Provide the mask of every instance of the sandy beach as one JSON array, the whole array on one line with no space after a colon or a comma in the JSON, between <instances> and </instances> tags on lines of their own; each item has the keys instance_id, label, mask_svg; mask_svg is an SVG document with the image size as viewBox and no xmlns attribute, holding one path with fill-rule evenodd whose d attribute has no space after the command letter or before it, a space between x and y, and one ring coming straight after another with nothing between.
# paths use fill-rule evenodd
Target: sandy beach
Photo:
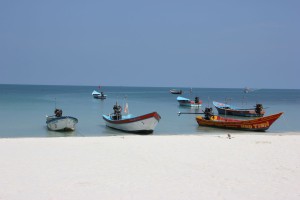
<instances>
[{"instance_id":1,"label":"sandy beach","mask_svg":"<svg viewBox=\"0 0 300 200\"><path fill-rule=\"evenodd\" d=\"M34 200L41 199L45 200L56 199L72 200L81 199L113 199L176 199L180 200L185 199L234 199L265 200L300 199L300 135L291 134L271 135L234 134L230 140L225 134L204 135L144 136L135 135L103 137L36 138L0 138L0 170L1 174L0 183L0 200L23 199Z\"/></svg>"}]
</instances>

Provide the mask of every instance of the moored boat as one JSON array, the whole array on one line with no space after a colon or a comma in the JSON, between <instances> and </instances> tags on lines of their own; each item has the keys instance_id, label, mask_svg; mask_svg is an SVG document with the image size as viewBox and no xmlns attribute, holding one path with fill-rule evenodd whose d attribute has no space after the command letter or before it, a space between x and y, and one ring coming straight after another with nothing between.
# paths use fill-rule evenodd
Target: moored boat
<instances>
[{"instance_id":1,"label":"moored boat","mask_svg":"<svg viewBox=\"0 0 300 200\"><path fill-rule=\"evenodd\" d=\"M102 115L103 118L105 122L108 127L116 129L127 132L137 133L144 134L148 134L153 132L158 123L161 118L159 114L156 112L154 112L139 116L135 116L131 114L125 115L121 114L122 110L121 106L116 103L114 106L114 113L107 115Z\"/></svg>"},{"instance_id":2,"label":"moored boat","mask_svg":"<svg viewBox=\"0 0 300 200\"><path fill-rule=\"evenodd\" d=\"M238 116L251 117L261 117L265 114L265 110L263 108L262 104L256 104L256 106L252 108L242 108L234 106L227 104L222 103L214 101L213 100L213 104L217 110L219 114L228 115Z\"/></svg>"},{"instance_id":3,"label":"moored boat","mask_svg":"<svg viewBox=\"0 0 300 200\"><path fill-rule=\"evenodd\" d=\"M253 119L247 120L243 120L228 118L213 115L212 112L212 108L206 108L204 113L205 115L204 117L200 116L196 116L196 120L200 127L201 126L218 127L216 128L232 129L250 131L264 131L268 129L283 113L284 112L282 112L268 116Z\"/></svg>"},{"instance_id":4,"label":"moored boat","mask_svg":"<svg viewBox=\"0 0 300 200\"><path fill-rule=\"evenodd\" d=\"M99 92L95 90L92 92L93 97L97 99L106 99L107 95L106 96L103 92Z\"/></svg>"},{"instance_id":5,"label":"moored boat","mask_svg":"<svg viewBox=\"0 0 300 200\"><path fill-rule=\"evenodd\" d=\"M179 101L180 106L186 106L193 107L197 106L195 107L200 107L202 105L202 101L198 98L200 97L195 97L195 100L194 101L187 98L185 98L180 96L178 97L177 98L178 103Z\"/></svg>"},{"instance_id":6,"label":"moored boat","mask_svg":"<svg viewBox=\"0 0 300 200\"><path fill-rule=\"evenodd\" d=\"M75 126L78 122L78 119L74 117L68 116L62 116L62 110L60 109L55 109L55 115L51 116L46 116L46 123L49 130L60 131L64 131L75 130Z\"/></svg>"},{"instance_id":7,"label":"moored boat","mask_svg":"<svg viewBox=\"0 0 300 200\"><path fill-rule=\"evenodd\" d=\"M172 94L182 94L182 90L175 89L171 89L170 92Z\"/></svg>"}]
</instances>

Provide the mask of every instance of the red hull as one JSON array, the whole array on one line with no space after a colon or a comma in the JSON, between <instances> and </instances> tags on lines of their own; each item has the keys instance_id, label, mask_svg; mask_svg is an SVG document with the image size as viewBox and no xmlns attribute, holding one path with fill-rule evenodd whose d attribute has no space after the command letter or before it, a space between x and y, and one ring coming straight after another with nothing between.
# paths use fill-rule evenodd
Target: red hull
<instances>
[{"instance_id":1,"label":"red hull","mask_svg":"<svg viewBox=\"0 0 300 200\"><path fill-rule=\"evenodd\" d=\"M228 118L226 118L218 116L214 116L209 120L204 119L203 117L199 116L196 117L196 121L198 122L199 126L207 126L220 128L231 129L243 130L250 131L264 131L268 129L283 113L283 112L280 113L264 117L262 117L250 120L240 120Z\"/></svg>"}]
</instances>

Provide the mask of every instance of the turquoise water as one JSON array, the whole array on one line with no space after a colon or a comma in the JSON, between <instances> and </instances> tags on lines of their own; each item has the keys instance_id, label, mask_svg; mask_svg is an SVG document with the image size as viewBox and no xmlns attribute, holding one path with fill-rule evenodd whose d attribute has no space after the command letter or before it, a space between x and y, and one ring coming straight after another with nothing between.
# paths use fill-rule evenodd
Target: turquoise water
<instances>
[{"instance_id":1,"label":"turquoise water","mask_svg":"<svg viewBox=\"0 0 300 200\"><path fill-rule=\"evenodd\" d=\"M258 103L262 103L266 108L266 115L272 114L283 111L284 115L272 125L272 126L265 134L272 132L278 133L293 132L300 132L300 126L298 112L300 109L300 90L283 90L265 89L257 90L248 94L244 94L242 89L223 89L193 88L192 96L190 93L190 88L179 88L184 90L183 96L189 98L193 98L198 95L203 102L203 105L201 109L189 108L180 107L176 100L177 96L169 93L170 88L162 87L102 87L102 89L109 97L105 100L94 99L90 93L98 87L86 86L49 86L27 85L0 85L0 137L35 137L70 136L94 136L117 135L128 134L106 127L101 115L111 113L113 105L116 101L124 106L126 96L129 106L130 114L139 115L155 111L160 114L162 118L155 130L153 135L180 134L207 134L223 132L230 132L225 130L198 126L195 120L195 115L177 115L177 111L186 112L200 112L203 107L212 105L213 100L224 102L226 98L228 102L237 106L243 105L252 106ZM63 115L70 115L80 119L75 131L66 133L50 131L46 128L45 116L53 114L55 105L63 110ZM229 131L235 133L235 131Z\"/></svg>"}]
</instances>

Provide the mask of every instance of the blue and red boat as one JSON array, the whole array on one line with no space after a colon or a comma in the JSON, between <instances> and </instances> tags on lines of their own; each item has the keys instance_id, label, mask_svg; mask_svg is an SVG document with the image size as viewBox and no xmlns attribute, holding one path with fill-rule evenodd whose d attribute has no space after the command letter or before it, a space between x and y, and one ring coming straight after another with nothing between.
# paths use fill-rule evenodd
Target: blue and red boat
<instances>
[{"instance_id":1,"label":"blue and red boat","mask_svg":"<svg viewBox=\"0 0 300 200\"><path fill-rule=\"evenodd\" d=\"M265 110L263 108L262 104L255 104L257 105L252 107L254 108L242 108L219 102L213 101L213 104L218 111L219 114L226 115L240 116L247 117L261 117L265 114Z\"/></svg>"}]
</instances>

